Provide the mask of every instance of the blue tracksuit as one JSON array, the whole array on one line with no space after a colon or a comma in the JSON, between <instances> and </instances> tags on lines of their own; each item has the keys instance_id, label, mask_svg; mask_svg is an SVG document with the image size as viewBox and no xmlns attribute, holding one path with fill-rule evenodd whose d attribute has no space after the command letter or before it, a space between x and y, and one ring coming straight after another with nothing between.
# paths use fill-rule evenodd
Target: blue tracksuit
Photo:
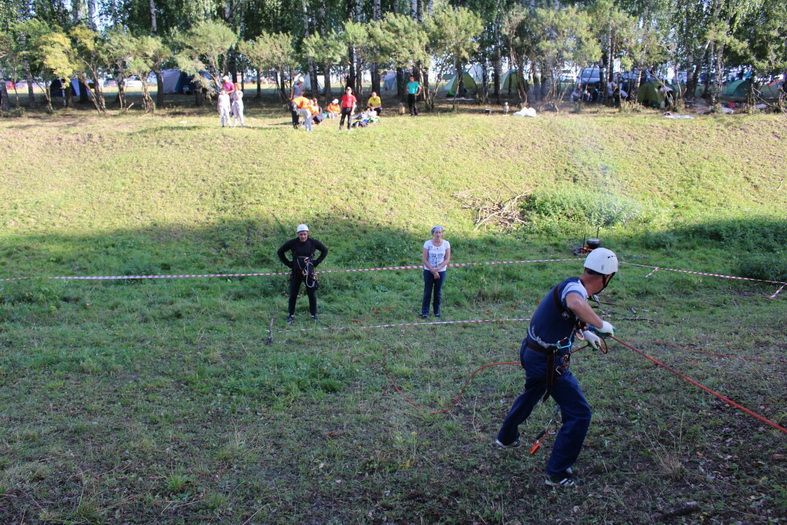
<instances>
[{"instance_id":1,"label":"blue tracksuit","mask_svg":"<svg viewBox=\"0 0 787 525\"><path fill-rule=\"evenodd\" d=\"M570 278L557 285L557 297L562 307L557 306L553 289L543 298L532 317L527 336L523 342L520 351L520 360L525 372L525 390L516 400L508 413L498 434L499 441L510 445L518 436L518 426L526 420L547 389L547 353L534 350L533 346L548 349L555 349L554 365L559 367L563 356L569 353L576 329L576 320L572 312L567 309L565 299L569 293L577 293L587 300L587 293L577 278ZM563 424L558 434L546 468L548 475L561 475L576 461L588 430L591 418L591 408L584 396L577 380L567 368L555 378L550 394L560 407Z\"/></svg>"}]
</instances>

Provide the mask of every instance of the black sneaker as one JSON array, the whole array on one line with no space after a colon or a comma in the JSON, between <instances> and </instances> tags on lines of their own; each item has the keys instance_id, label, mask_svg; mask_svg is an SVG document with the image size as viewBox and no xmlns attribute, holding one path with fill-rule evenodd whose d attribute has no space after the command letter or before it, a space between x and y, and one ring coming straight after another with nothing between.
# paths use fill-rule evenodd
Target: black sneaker
<instances>
[{"instance_id":1,"label":"black sneaker","mask_svg":"<svg viewBox=\"0 0 787 525\"><path fill-rule=\"evenodd\" d=\"M288 315L286 321L288 325L289 325L293 324L294 320L294 316L292 315Z\"/></svg>"},{"instance_id":2,"label":"black sneaker","mask_svg":"<svg viewBox=\"0 0 787 525\"><path fill-rule=\"evenodd\" d=\"M580 484L579 480L575 478L571 467L561 474L553 475L548 474L545 480L545 484L552 487L574 487Z\"/></svg>"},{"instance_id":3,"label":"black sneaker","mask_svg":"<svg viewBox=\"0 0 787 525\"><path fill-rule=\"evenodd\" d=\"M423 319L428 319L428 314L420 314L420 317Z\"/></svg>"},{"instance_id":4,"label":"black sneaker","mask_svg":"<svg viewBox=\"0 0 787 525\"><path fill-rule=\"evenodd\" d=\"M439 313L435 313L434 315L436 319L440 320L441 318L441 314Z\"/></svg>"},{"instance_id":5,"label":"black sneaker","mask_svg":"<svg viewBox=\"0 0 787 525\"><path fill-rule=\"evenodd\" d=\"M503 443L498 439L495 440L495 444L498 448L507 449L519 448L521 445L521 441L519 437L517 437L513 442L509 444L505 444Z\"/></svg>"},{"instance_id":6,"label":"black sneaker","mask_svg":"<svg viewBox=\"0 0 787 525\"><path fill-rule=\"evenodd\" d=\"M318 317L317 314L313 314L312 316L311 314L311 319L316 322L318 321Z\"/></svg>"}]
</instances>

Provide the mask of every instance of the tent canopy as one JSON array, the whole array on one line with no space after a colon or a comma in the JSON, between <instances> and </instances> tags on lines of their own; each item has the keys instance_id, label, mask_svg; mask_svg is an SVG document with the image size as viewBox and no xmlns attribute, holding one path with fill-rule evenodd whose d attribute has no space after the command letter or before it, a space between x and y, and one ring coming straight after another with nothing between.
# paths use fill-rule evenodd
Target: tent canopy
<instances>
[{"instance_id":1,"label":"tent canopy","mask_svg":"<svg viewBox=\"0 0 787 525\"><path fill-rule=\"evenodd\" d=\"M462 89L459 93L458 96L462 97L476 93L478 89L478 85L476 81L469 72L464 72L462 78ZM448 96L451 97L457 96L458 80L456 74L448 79L445 88Z\"/></svg>"}]
</instances>

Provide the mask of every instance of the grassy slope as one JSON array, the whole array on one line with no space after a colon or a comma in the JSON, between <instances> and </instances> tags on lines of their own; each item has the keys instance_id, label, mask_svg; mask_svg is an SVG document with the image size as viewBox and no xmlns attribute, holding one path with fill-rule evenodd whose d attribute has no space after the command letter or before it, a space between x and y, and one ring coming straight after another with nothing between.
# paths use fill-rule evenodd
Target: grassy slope
<instances>
[{"instance_id":1,"label":"grassy slope","mask_svg":"<svg viewBox=\"0 0 787 525\"><path fill-rule=\"evenodd\" d=\"M287 330L280 319L286 303L283 278L130 283L64 283L36 280L1 285L0 336L0 517L7 520L242 522L254 513L258 523L395 520L527 522L558 519L645 523L691 499L701 504L690 519L755 522L778 518L785 511L783 437L733 413L620 348L608 355L578 354L575 367L596 413L579 465L589 482L584 489L560 497L540 487L541 457L499 453L488 445L521 382L513 367L482 373L450 416L433 416L406 403L390 386L397 383L420 404L447 403L473 368L490 361L514 359L524 328L518 323L377 330L339 327L411 320L420 291L417 271L360 275L323 274L321 329L302 322ZM413 262L431 224L445 223L458 261L561 256L590 226L536 218L533 226L512 232L474 229L469 201L497 202L521 193L592 185L639 203L645 211L638 222L601 231L606 241L624 256L728 273L740 269L729 248L752 248L778 268L785 251L763 233L784 231L787 194L782 186L786 127L782 117L754 117L671 121L652 115L545 115L533 120L468 115L385 119L378 127L339 134L331 125L309 135L290 130L285 118L252 113L247 130L217 130L215 118L191 114L139 117L24 119L1 121L0 223L3 276L279 269L273 251L302 220L332 249L326 269ZM784 379L783 300L767 301L773 287L712 281L689 276L625 267L608 292L610 316L625 338L784 424ZM549 284L575 271L576 263L453 270L446 291L446 315L453 319L528 315ZM523 431L528 440L549 417L540 407ZM273 346L264 346L270 317L276 317ZM707 357L702 352L752 355L751 359Z\"/></svg>"}]
</instances>

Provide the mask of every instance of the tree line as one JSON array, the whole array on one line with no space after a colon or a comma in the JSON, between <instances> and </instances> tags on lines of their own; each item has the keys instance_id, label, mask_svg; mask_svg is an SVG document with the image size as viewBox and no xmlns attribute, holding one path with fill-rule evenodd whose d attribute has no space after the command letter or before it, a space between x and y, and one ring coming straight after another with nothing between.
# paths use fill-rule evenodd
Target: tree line
<instances>
[{"instance_id":1,"label":"tree line","mask_svg":"<svg viewBox=\"0 0 787 525\"><path fill-rule=\"evenodd\" d=\"M323 74L326 98L332 95L331 74L340 73L345 83L362 93L362 72L371 74L371 89L380 93L382 70L397 71L397 93L402 97L406 73L412 72L423 82L427 107L433 106L438 85L453 74L461 85L465 67L478 63L483 76L478 96L485 102L501 99L504 68L516 71L515 94L523 102L533 96L551 100L559 95L561 71L566 67L600 66L602 85L613 79L614 64L623 70L656 70L668 66L679 73L678 96L692 96L699 84L713 101L721 91L726 68L745 65L756 79L787 70L787 4L782 0L590 0L570 2L555 0L150 0L5 0L0 8L0 71L5 79L28 81L28 102L34 105L33 84L40 84L48 109L52 109L51 81L75 77L93 89L91 99L99 113L107 108L101 80L111 75L118 83L117 106L126 108L124 80L136 75L142 82L145 111L163 103L162 69L175 66L190 74L205 89L197 89L197 100L226 73L236 80L245 70L256 70L258 95L261 77L272 78L281 97L287 99L289 83L297 71L308 72L313 83ZM146 80L152 73L157 80L157 100L153 100ZM9 98L3 81L0 96L7 110Z\"/></svg>"}]
</instances>

